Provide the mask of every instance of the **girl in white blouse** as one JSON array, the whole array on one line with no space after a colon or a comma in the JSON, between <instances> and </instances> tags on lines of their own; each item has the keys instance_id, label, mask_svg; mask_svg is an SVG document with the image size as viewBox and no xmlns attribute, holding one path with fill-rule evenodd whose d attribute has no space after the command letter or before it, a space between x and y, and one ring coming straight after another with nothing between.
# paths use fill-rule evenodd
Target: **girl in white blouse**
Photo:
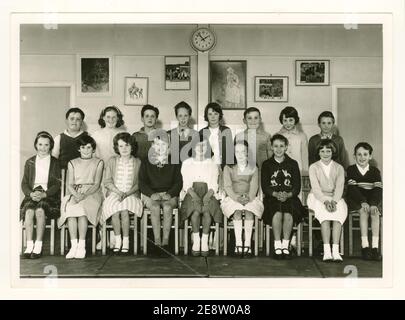
<instances>
[{"instance_id":1,"label":"girl in white blouse","mask_svg":"<svg viewBox=\"0 0 405 320\"><path fill-rule=\"evenodd\" d=\"M183 162L181 171L183 179L183 189L180 195L180 199L183 200L180 210L181 222L191 217L192 235L193 244L192 247L192 254L196 256L200 255L207 256L209 252L208 239L212 220L218 222L222 222L222 214L219 203L215 196L218 194L218 185L219 167L211 157L212 155L208 139L201 135L197 139L192 141L192 157ZM202 235L200 239L200 226L202 226Z\"/></svg>"}]
</instances>

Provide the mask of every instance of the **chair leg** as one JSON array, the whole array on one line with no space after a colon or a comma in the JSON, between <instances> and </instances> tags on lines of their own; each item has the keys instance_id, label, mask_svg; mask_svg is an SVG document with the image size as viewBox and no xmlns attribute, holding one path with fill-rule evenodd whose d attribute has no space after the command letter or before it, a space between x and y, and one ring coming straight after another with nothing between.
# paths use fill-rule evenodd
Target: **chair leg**
<instances>
[{"instance_id":1,"label":"chair leg","mask_svg":"<svg viewBox=\"0 0 405 320\"><path fill-rule=\"evenodd\" d=\"M383 219L381 215L380 220L380 240L379 238L380 242L380 254L383 255Z\"/></svg>"},{"instance_id":2,"label":"chair leg","mask_svg":"<svg viewBox=\"0 0 405 320\"><path fill-rule=\"evenodd\" d=\"M106 227L107 221L105 221L102 225L101 239L102 247L102 254L103 256L106 255L106 242L107 232Z\"/></svg>"},{"instance_id":3,"label":"chair leg","mask_svg":"<svg viewBox=\"0 0 405 320\"><path fill-rule=\"evenodd\" d=\"M21 255L24 251L24 247L25 249L27 240L26 238L26 234L23 221L22 220L20 225L21 231L21 233L20 233L22 236L21 251Z\"/></svg>"},{"instance_id":4,"label":"chair leg","mask_svg":"<svg viewBox=\"0 0 405 320\"><path fill-rule=\"evenodd\" d=\"M254 221L254 238L255 244L254 255L257 256L258 256L259 246L259 221L257 217L258 216L255 216Z\"/></svg>"},{"instance_id":5,"label":"chair leg","mask_svg":"<svg viewBox=\"0 0 405 320\"><path fill-rule=\"evenodd\" d=\"M188 255L188 219L186 219L184 223L184 227L183 244L183 249L184 255Z\"/></svg>"},{"instance_id":6,"label":"chair leg","mask_svg":"<svg viewBox=\"0 0 405 320\"><path fill-rule=\"evenodd\" d=\"M95 255L96 253L96 239L97 227L95 226L90 227L92 228L92 255Z\"/></svg>"},{"instance_id":7,"label":"chair leg","mask_svg":"<svg viewBox=\"0 0 405 320\"><path fill-rule=\"evenodd\" d=\"M60 247L61 251L60 252L63 257L65 250L65 226L64 224L61 228L60 233Z\"/></svg>"},{"instance_id":8,"label":"chair leg","mask_svg":"<svg viewBox=\"0 0 405 320\"><path fill-rule=\"evenodd\" d=\"M312 257L313 255L313 213L311 212L309 212L309 222L308 220L309 228L308 232L309 234L309 256Z\"/></svg>"},{"instance_id":9,"label":"chair leg","mask_svg":"<svg viewBox=\"0 0 405 320\"><path fill-rule=\"evenodd\" d=\"M224 214L224 238L223 251L223 255L226 256L227 256L227 252L228 246L227 247L228 241L228 220L226 216Z\"/></svg>"},{"instance_id":10,"label":"chair leg","mask_svg":"<svg viewBox=\"0 0 405 320\"><path fill-rule=\"evenodd\" d=\"M263 221L261 220L259 220L258 231L258 235L259 237L258 242L259 246L259 250L262 250L263 246Z\"/></svg>"},{"instance_id":11,"label":"chair leg","mask_svg":"<svg viewBox=\"0 0 405 320\"><path fill-rule=\"evenodd\" d=\"M349 239L349 256L353 256L353 215L349 213L348 221L349 223L349 231L348 229L349 235L348 234ZM342 227L343 229L343 226Z\"/></svg>"},{"instance_id":12,"label":"chair leg","mask_svg":"<svg viewBox=\"0 0 405 320\"><path fill-rule=\"evenodd\" d=\"M143 219L143 254L146 255L147 255L147 214L148 213L144 212Z\"/></svg>"},{"instance_id":13,"label":"chair leg","mask_svg":"<svg viewBox=\"0 0 405 320\"><path fill-rule=\"evenodd\" d=\"M134 228L133 233L134 231L134 240L133 238L134 243L133 254L136 255L138 254L138 218L135 214L134 216Z\"/></svg>"},{"instance_id":14,"label":"chair leg","mask_svg":"<svg viewBox=\"0 0 405 320\"><path fill-rule=\"evenodd\" d=\"M215 252L216 256L219 256L220 248L220 230L219 223L216 223L215 225L215 229L216 245Z\"/></svg>"},{"instance_id":15,"label":"chair leg","mask_svg":"<svg viewBox=\"0 0 405 320\"><path fill-rule=\"evenodd\" d=\"M53 219L51 219L50 226L50 255L54 255L55 237L55 220Z\"/></svg>"},{"instance_id":16,"label":"chair leg","mask_svg":"<svg viewBox=\"0 0 405 320\"><path fill-rule=\"evenodd\" d=\"M297 225L297 256L301 256L302 246L302 222Z\"/></svg>"},{"instance_id":17,"label":"chair leg","mask_svg":"<svg viewBox=\"0 0 405 320\"><path fill-rule=\"evenodd\" d=\"M268 225L265 226L266 236L266 256L269 256L270 254L270 226Z\"/></svg>"},{"instance_id":18,"label":"chair leg","mask_svg":"<svg viewBox=\"0 0 405 320\"><path fill-rule=\"evenodd\" d=\"M179 219L178 210L176 210L175 217L175 224L174 228L175 232L175 255L178 255L179 253Z\"/></svg>"},{"instance_id":19,"label":"chair leg","mask_svg":"<svg viewBox=\"0 0 405 320\"><path fill-rule=\"evenodd\" d=\"M344 229L342 225L342 227L340 241L340 254L343 255L344 255Z\"/></svg>"}]
</instances>

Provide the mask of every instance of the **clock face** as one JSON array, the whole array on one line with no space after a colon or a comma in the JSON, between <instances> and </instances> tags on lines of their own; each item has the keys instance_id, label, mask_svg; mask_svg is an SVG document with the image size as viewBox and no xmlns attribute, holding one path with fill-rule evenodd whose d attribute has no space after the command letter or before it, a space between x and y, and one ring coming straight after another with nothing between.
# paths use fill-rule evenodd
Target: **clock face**
<instances>
[{"instance_id":1,"label":"clock face","mask_svg":"<svg viewBox=\"0 0 405 320\"><path fill-rule=\"evenodd\" d=\"M199 51L207 51L213 48L215 44L216 39L214 34L210 29L206 28L200 28L193 32L191 39L191 43L194 48L195 49Z\"/></svg>"}]
</instances>

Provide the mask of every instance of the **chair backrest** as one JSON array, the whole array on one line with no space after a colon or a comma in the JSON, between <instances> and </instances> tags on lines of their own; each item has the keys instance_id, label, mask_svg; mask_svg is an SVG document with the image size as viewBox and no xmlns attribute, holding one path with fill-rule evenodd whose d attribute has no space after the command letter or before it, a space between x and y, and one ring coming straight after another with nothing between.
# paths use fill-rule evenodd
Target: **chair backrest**
<instances>
[{"instance_id":1,"label":"chair backrest","mask_svg":"<svg viewBox=\"0 0 405 320\"><path fill-rule=\"evenodd\" d=\"M66 171L67 170L63 169L61 171L61 198L62 200L65 194L65 180L66 176L65 178Z\"/></svg>"}]
</instances>

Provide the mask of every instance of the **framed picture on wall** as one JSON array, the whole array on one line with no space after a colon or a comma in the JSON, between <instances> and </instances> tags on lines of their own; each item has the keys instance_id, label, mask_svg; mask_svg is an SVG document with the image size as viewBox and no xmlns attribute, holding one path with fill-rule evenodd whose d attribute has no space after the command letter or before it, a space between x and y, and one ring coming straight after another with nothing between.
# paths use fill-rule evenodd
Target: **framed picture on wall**
<instances>
[{"instance_id":1,"label":"framed picture on wall","mask_svg":"<svg viewBox=\"0 0 405 320\"><path fill-rule=\"evenodd\" d=\"M191 76L190 61L190 56L165 56L165 90L191 90L190 81Z\"/></svg>"},{"instance_id":2,"label":"framed picture on wall","mask_svg":"<svg viewBox=\"0 0 405 320\"><path fill-rule=\"evenodd\" d=\"M296 86L328 86L330 81L330 75L329 70L330 60L296 60Z\"/></svg>"},{"instance_id":3,"label":"framed picture on wall","mask_svg":"<svg viewBox=\"0 0 405 320\"><path fill-rule=\"evenodd\" d=\"M125 77L125 86L124 105L144 105L148 103L148 77Z\"/></svg>"},{"instance_id":4,"label":"framed picture on wall","mask_svg":"<svg viewBox=\"0 0 405 320\"><path fill-rule=\"evenodd\" d=\"M219 103L224 109L246 109L246 60L237 61L226 60L228 61L210 61L210 101Z\"/></svg>"},{"instance_id":5,"label":"framed picture on wall","mask_svg":"<svg viewBox=\"0 0 405 320\"><path fill-rule=\"evenodd\" d=\"M255 76L255 96L254 102L288 102L288 76Z\"/></svg>"},{"instance_id":6,"label":"framed picture on wall","mask_svg":"<svg viewBox=\"0 0 405 320\"><path fill-rule=\"evenodd\" d=\"M96 55L77 55L77 81L78 95L85 96L112 96L112 56Z\"/></svg>"}]
</instances>

